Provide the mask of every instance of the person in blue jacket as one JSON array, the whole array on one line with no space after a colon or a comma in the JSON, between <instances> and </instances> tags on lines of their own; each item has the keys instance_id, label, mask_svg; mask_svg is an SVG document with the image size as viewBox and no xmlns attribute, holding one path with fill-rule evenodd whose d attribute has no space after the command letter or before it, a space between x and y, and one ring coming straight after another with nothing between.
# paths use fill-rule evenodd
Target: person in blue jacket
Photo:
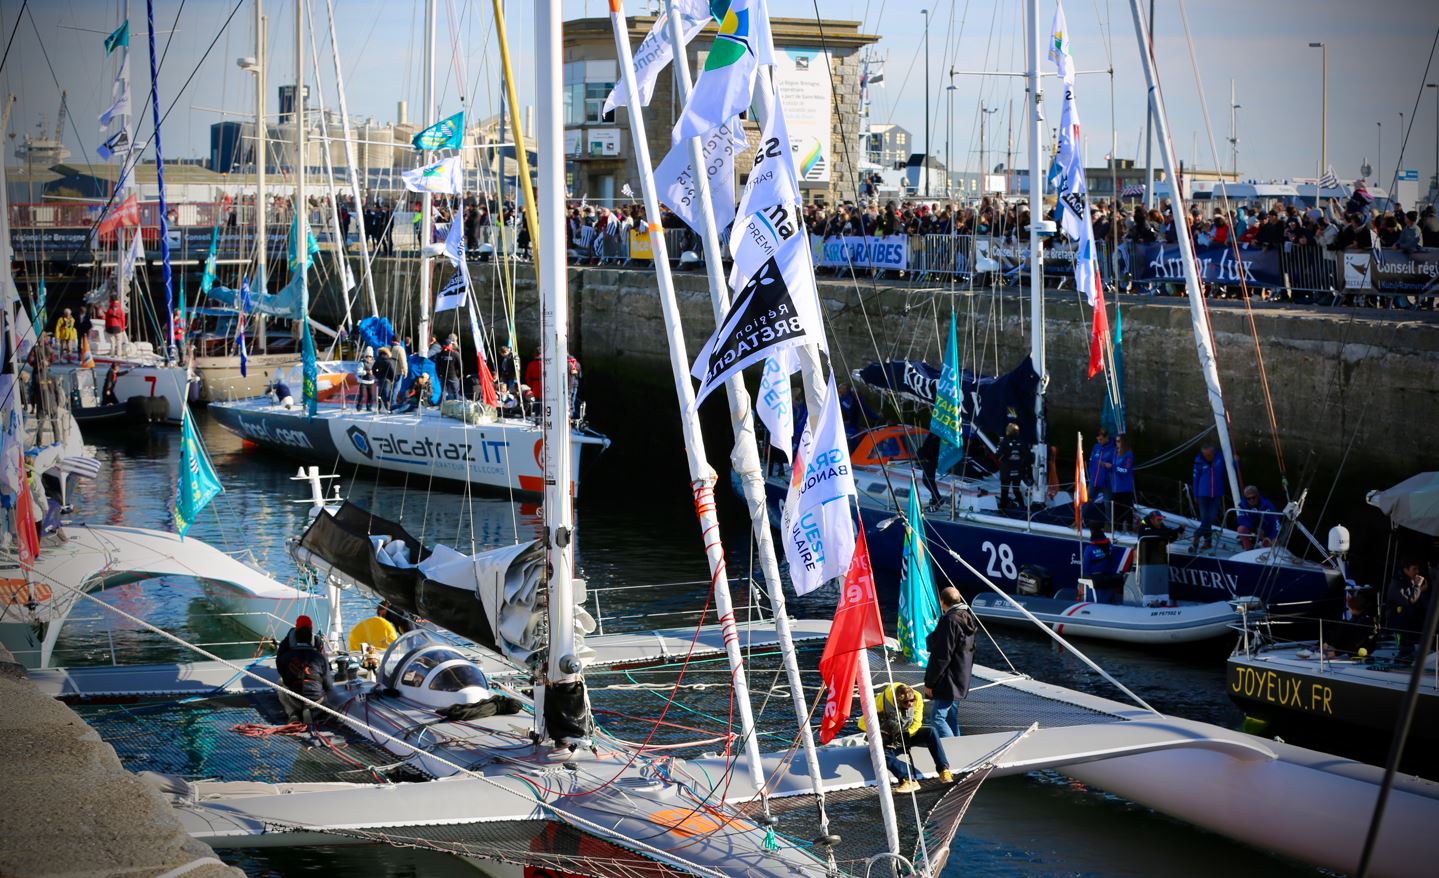
<instances>
[{"instance_id":1,"label":"person in blue jacket","mask_svg":"<svg viewBox=\"0 0 1439 878\"><path fill-rule=\"evenodd\" d=\"M1120 434L1115 437L1114 459L1111 480L1111 485L1115 527L1122 531L1128 531L1133 527L1135 494L1134 479L1135 459L1125 434Z\"/></svg>"},{"instance_id":2,"label":"person in blue jacket","mask_svg":"<svg viewBox=\"0 0 1439 878\"><path fill-rule=\"evenodd\" d=\"M1212 548L1212 527L1222 513L1227 481L1226 462L1214 445L1206 444L1201 449L1194 462L1191 489L1197 505L1199 522L1191 542L1191 551L1199 550L1201 538L1205 549Z\"/></svg>"},{"instance_id":3,"label":"person in blue jacket","mask_svg":"<svg viewBox=\"0 0 1439 878\"><path fill-rule=\"evenodd\" d=\"M1280 517L1277 513L1276 506L1253 485L1244 488L1242 502L1237 512L1237 530L1241 546L1246 550L1254 548L1256 534L1261 545L1266 548L1271 547L1278 535L1280 527Z\"/></svg>"},{"instance_id":4,"label":"person in blue jacket","mask_svg":"<svg viewBox=\"0 0 1439 878\"><path fill-rule=\"evenodd\" d=\"M1084 520L1089 523L1104 522L1107 517L1107 507L1113 493L1113 471L1115 459L1115 449L1105 428L1101 427L1096 434L1096 444L1092 449L1088 460L1086 477L1091 500L1084 511Z\"/></svg>"}]
</instances>

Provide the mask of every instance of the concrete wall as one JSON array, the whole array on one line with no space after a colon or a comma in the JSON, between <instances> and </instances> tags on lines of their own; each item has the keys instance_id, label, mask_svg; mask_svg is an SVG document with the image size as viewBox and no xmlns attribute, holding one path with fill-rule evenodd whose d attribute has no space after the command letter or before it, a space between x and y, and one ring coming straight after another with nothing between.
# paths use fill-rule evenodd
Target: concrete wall
<instances>
[{"instance_id":1,"label":"concrete wall","mask_svg":"<svg viewBox=\"0 0 1439 878\"><path fill-rule=\"evenodd\" d=\"M1310 457L1333 464L1352 448L1352 461L1406 474L1439 467L1439 321L1431 314L1255 306L1253 318L1265 363L1282 450L1292 469ZM951 308L957 313L964 363L990 373L1009 369L1028 353L1028 298L1012 291L1000 295L822 280L820 293L837 370L846 373L880 357L918 357L937 364ZM1185 299L1122 298L1128 430L1138 438L1153 436L1149 449L1167 447L1212 423ZM669 387L668 354L653 273L644 270L571 268L573 343L590 376L653 376L655 387ZM1212 325L1233 435L1241 457L1271 461L1275 458L1249 319L1239 303L1211 302ZM1100 379L1086 380L1088 321L1072 291L1050 292L1045 303L1050 379L1048 398L1052 420L1092 433L1104 398ZM700 273L675 276L691 357L714 326L707 285ZM517 293L522 352L528 355L537 336L536 294L529 268L521 267ZM492 301L493 266L473 265L480 302ZM379 288L390 289L382 261Z\"/></svg>"}]
</instances>

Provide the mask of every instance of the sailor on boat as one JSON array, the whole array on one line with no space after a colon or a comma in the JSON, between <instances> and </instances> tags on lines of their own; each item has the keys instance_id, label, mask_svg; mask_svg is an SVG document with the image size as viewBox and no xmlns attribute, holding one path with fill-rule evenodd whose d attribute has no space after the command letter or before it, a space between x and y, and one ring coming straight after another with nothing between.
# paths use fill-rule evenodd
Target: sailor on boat
<instances>
[{"instance_id":1,"label":"sailor on boat","mask_svg":"<svg viewBox=\"0 0 1439 878\"><path fill-rule=\"evenodd\" d=\"M1021 508L1025 507L1024 490L1033 467L1032 451L1029 445L1020 438L1020 426L1012 422L1006 426L1005 436L998 445L997 452L1000 468L1000 491L999 506L1001 512L1009 507L1011 490L1013 489L1014 503Z\"/></svg>"},{"instance_id":2,"label":"sailor on boat","mask_svg":"<svg viewBox=\"0 0 1439 878\"><path fill-rule=\"evenodd\" d=\"M333 689L334 683L329 661L326 657L322 638L316 636L311 618L307 615L300 615L292 628L281 642L276 655L276 667L286 689L313 701L321 701ZM281 701L292 723L303 720L307 726L312 722L310 708L302 703L289 699L281 692Z\"/></svg>"},{"instance_id":3,"label":"sailor on boat","mask_svg":"<svg viewBox=\"0 0 1439 878\"><path fill-rule=\"evenodd\" d=\"M924 681L924 692L934 700L930 724L935 738L960 737L957 702L966 698L969 690L975 650L975 636L979 625L957 588L950 586L941 590L939 597L942 613L933 631L928 633L926 643L929 654Z\"/></svg>"},{"instance_id":4,"label":"sailor on boat","mask_svg":"<svg viewBox=\"0 0 1439 878\"><path fill-rule=\"evenodd\" d=\"M917 746L925 746L939 769L941 781L951 783L954 778L933 729L924 724L924 698L914 689L902 683L892 683L881 688L876 694L876 714L879 721L885 759L888 769L899 781L894 788L895 793L908 793L919 789L918 781L924 776L909 763L901 760L900 755L909 753ZM862 717L857 721L861 732L866 730L866 720Z\"/></svg>"},{"instance_id":5,"label":"sailor on boat","mask_svg":"<svg viewBox=\"0 0 1439 878\"><path fill-rule=\"evenodd\" d=\"M1242 504L1237 512L1237 523L1236 532L1240 534L1239 541L1242 548L1246 550L1254 548L1256 534L1261 546L1270 548L1279 535L1279 514L1273 502L1262 495L1257 486L1249 485L1244 490Z\"/></svg>"}]
</instances>

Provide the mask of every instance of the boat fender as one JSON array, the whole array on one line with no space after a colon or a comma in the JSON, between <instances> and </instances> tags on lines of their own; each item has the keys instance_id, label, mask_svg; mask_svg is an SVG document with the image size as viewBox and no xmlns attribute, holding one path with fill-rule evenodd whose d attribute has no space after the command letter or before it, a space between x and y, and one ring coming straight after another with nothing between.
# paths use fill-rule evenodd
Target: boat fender
<instances>
[{"instance_id":1,"label":"boat fender","mask_svg":"<svg viewBox=\"0 0 1439 878\"><path fill-rule=\"evenodd\" d=\"M502 695L498 695L472 704L455 704L436 711L437 714L451 721L465 721L485 718L497 715L512 715L520 712L523 705L516 699Z\"/></svg>"}]
</instances>

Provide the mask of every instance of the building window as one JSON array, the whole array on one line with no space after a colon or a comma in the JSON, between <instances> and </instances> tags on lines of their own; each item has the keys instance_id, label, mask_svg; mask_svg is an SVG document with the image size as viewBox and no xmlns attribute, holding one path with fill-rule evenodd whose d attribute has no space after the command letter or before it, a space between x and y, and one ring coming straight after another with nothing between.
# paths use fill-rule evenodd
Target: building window
<instances>
[{"instance_id":1,"label":"building window","mask_svg":"<svg viewBox=\"0 0 1439 878\"><path fill-rule=\"evenodd\" d=\"M602 112L605 100L614 86L614 82L586 82L584 86L584 122L588 124L601 123L612 123L614 119L614 111L607 113Z\"/></svg>"}]
</instances>

